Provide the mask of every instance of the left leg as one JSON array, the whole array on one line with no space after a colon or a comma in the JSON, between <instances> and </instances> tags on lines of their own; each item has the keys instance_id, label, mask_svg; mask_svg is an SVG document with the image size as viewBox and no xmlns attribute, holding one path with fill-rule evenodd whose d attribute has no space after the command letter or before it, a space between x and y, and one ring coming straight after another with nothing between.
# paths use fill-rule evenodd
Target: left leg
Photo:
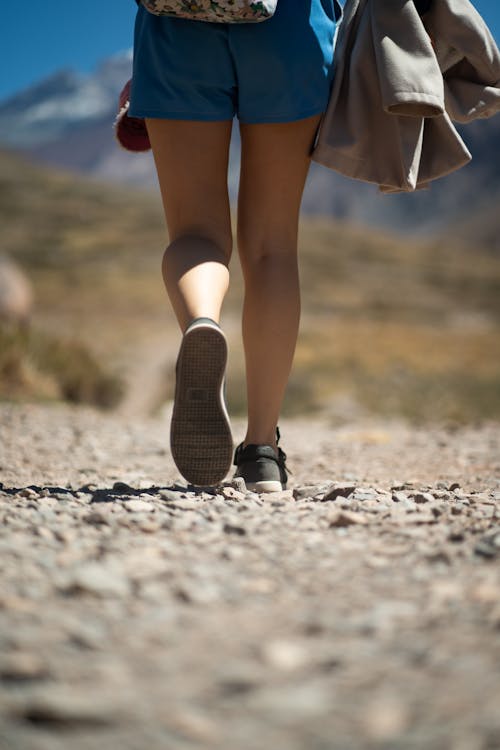
<instances>
[{"instance_id":1,"label":"left leg","mask_svg":"<svg viewBox=\"0 0 500 750\"><path fill-rule=\"evenodd\" d=\"M228 265L232 250L232 235L227 180L228 159L232 120L200 121L157 119L147 118L146 122L156 165L170 242L164 253L162 264L163 280L182 331L193 318L205 316L219 321L221 306L229 284Z\"/></svg>"},{"instance_id":2,"label":"left leg","mask_svg":"<svg viewBox=\"0 0 500 750\"><path fill-rule=\"evenodd\" d=\"M231 465L233 443L223 392L227 351L226 340L218 325L221 306L229 283L228 265L232 248L232 237L227 182L227 166L232 120L206 121L148 119L146 121L157 169L170 241L163 257L162 267L164 282L179 323L184 334L176 365L176 385L170 435L171 452L179 471L190 482L201 485L215 484L223 479Z\"/></svg>"},{"instance_id":3,"label":"left leg","mask_svg":"<svg viewBox=\"0 0 500 750\"><path fill-rule=\"evenodd\" d=\"M248 412L248 427L244 443L267 444L276 448L276 427L294 355L300 318L300 294L297 255L297 238L300 206L304 186L310 163L310 150L321 115L315 115L298 121L281 123L241 125L242 156L238 210L238 248L245 281L245 293L242 324L246 364Z\"/></svg>"}]
</instances>

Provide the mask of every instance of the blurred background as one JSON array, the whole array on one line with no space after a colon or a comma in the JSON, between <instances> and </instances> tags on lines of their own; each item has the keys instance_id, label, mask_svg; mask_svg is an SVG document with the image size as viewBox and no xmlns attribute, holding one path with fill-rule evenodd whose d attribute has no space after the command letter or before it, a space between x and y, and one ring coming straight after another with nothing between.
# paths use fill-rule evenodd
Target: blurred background
<instances>
[{"instance_id":1,"label":"blurred background","mask_svg":"<svg viewBox=\"0 0 500 750\"><path fill-rule=\"evenodd\" d=\"M180 334L163 288L159 264L167 239L151 155L130 154L117 147L112 130L119 92L130 75L135 4L132 0L74 3L46 0L27 9L11 2L3 8L0 38L5 62L0 73L0 400L68 400L139 416L159 414L173 396L173 370ZM352 181L313 163L304 195L300 239L303 314L295 363L284 406L285 416L320 413L337 423L363 415L402 416L417 423L435 420L460 423L500 418L500 116L459 129L473 156L471 164L419 194L382 196L375 187ZM232 284L222 316L231 347L228 377L229 411L243 414L246 402L240 320L243 287L236 252L232 261ZM500 8L496 0L477 0L477 6L498 42L500 38ZM228 184L233 202L237 192L239 165L238 127L234 123Z\"/></svg>"}]
</instances>

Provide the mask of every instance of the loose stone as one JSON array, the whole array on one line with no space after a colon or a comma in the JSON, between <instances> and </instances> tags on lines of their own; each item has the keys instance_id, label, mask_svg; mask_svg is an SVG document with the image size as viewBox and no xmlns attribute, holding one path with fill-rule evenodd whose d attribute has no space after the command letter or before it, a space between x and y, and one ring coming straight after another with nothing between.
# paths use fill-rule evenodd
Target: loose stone
<instances>
[{"instance_id":1,"label":"loose stone","mask_svg":"<svg viewBox=\"0 0 500 750\"><path fill-rule=\"evenodd\" d=\"M328 490L323 497L323 501L327 502L336 500L337 497L342 497L346 498L356 490L356 486L352 484L345 484L343 485L337 485Z\"/></svg>"},{"instance_id":2,"label":"loose stone","mask_svg":"<svg viewBox=\"0 0 500 750\"><path fill-rule=\"evenodd\" d=\"M139 499L135 500L128 500L123 502L123 506L130 512L148 512L154 510L154 505L150 502Z\"/></svg>"},{"instance_id":3,"label":"loose stone","mask_svg":"<svg viewBox=\"0 0 500 750\"><path fill-rule=\"evenodd\" d=\"M368 523L366 518L359 513L345 510L337 510L330 512L327 516L328 526L337 528L346 527L353 525L365 525Z\"/></svg>"}]
</instances>

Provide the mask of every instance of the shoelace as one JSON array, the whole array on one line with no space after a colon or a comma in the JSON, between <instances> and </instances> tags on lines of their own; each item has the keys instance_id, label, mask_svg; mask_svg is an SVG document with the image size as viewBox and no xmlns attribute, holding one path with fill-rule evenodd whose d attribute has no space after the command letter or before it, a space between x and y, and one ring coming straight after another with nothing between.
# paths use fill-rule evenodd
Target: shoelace
<instances>
[{"instance_id":1,"label":"shoelace","mask_svg":"<svg viewBox=\"0 0 500 750\"><path fill-rule=\"evenodd\" d=\"M279 462L287 473L288 474L294 474L289 468L286 463L287 457L286 453L280 448L278 444L281 436L280 431L278 425L276 428L276 442L278 449L278 460Z\"/></svg>"}]
</instances>

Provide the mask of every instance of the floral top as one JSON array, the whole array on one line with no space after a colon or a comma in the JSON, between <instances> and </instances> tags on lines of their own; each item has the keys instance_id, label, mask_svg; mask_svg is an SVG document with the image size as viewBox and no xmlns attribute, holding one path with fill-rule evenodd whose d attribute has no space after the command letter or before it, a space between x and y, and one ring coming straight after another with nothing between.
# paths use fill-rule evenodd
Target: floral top
<instances>
[{"instance_id":1,"label":"floral top","mask_svg":"<svg viewBox=\"0 0 500 750\"><path fill-rule=\"evenodd\" d=\"M156 15L176 16L196 20L214 22L227 22L231 23L244 22L254 22L266 20L274 14L278 0L136 0L137 4L142 4L148 11Z\"/></svg>"}]
</instances>

